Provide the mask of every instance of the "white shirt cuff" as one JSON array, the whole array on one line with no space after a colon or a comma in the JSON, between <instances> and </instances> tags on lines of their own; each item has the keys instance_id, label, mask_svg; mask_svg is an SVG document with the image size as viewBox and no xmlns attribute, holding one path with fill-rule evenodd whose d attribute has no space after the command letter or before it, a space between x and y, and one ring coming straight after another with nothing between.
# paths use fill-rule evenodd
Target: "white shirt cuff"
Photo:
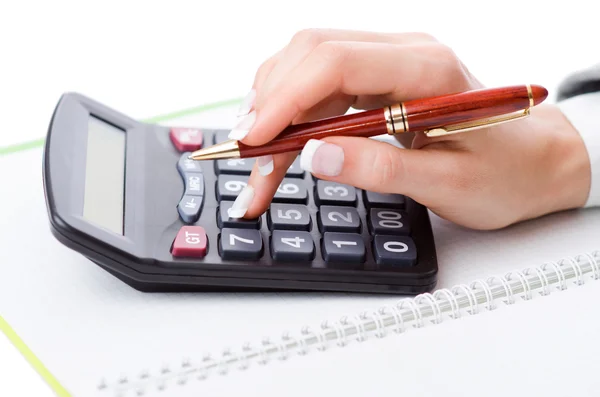
<instances>
[{"instance_id":1,"label":"white shirt cuff","mask_svg":"<svg viewBox=\"0 0 600 397\"><path fill-rule=\"evenodd\" d=\"M585 144L591 165L591 189L585 207L591 207L600 206L600 92L593 92L572 97L558 103L559 108L576 129L579 133Z\"/></svg>"}]
</instances>

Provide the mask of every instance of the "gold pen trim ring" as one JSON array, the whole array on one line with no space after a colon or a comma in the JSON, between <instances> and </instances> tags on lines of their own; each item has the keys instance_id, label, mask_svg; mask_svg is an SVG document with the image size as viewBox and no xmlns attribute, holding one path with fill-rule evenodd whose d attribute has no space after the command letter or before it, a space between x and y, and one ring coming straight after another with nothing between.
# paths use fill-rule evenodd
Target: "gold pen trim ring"
<instances>
[{"instance_id":1,"label":"gold pen trim ring","mask_svg":"<svg viewBox=\"0 0 600 397\"><path fill-rule=\"evenodd\" d=\"M389 135L394 135L398 133L402 133L407 131L407 123L405 119L405 112L403 104L397 104L386 107L384 111L384 116L386 121L386 125L387 131Z\"/></svg>"},{"instance_id":2,"label":"gold pen trim ring","mask_svg":"<svg viewBox=\"0 0 600 397\"><path fill-rule=\"evenodd\" d=\"M529 101L529 105L530 107L534 107L534 100L532 90L530 85L528 84L526 85L527 89L528 97Z\"/></svg>"}]
</instances>

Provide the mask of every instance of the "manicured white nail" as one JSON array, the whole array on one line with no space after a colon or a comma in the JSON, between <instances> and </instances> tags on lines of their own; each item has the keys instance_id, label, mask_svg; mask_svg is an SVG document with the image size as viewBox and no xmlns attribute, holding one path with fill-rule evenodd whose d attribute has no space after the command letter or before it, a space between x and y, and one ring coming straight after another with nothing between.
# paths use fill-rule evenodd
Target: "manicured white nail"
<instances>
[{"instance_id":1,"label":"manicured white nail","mask_svg":"<svg viewBox=\"0 0 600 397\"><path fill-rule=\"evenodd\" d=\"M259 171L259 173L263 176L269 175L273 171L274 167L273 157L270 155L266 155L257 158L257 163Z\"/></svg>"},{"instance_id":2,"label":"manicured white nail","mask_svg":"<svg viewBox=\"0 0 600 397\"><path fill-rule=\"evenodd\" d=\"M309 140L305 145L302 151L300 162L301 168L309 172L329 176L335 176L339 175L343 167L344 159L344 153L342 148L336 145L317 140Z\"/></svg>"},{"instance_id":3,"label":"manicured white nail","mask_svg":"<svg viewBox=\"0 0 600 397\"><path fill-rule=\"evenodd\" d=\"M254 197L254 191L253 186L247 185L240 193L228 211L229 218L242 218L245 214L251 203Z\"/></svg>"},{"instance_id":4,"label":"manicured white nail","mask_svg":"<svg viewBox=\"0 0 600 397\"><path fill-rule=\"evenodd\" d=\"M243 100L238 110L237 116L243 116L248 114L252 108L253 104L254 106L254 101L256 97L256 92L253 88Z\"/></svg>"},{"instance_id":5,"label":"manicured white nail","mask_svg":"<svg viewBox=\"0 0 600 397\"><path fill-rule=\"evenodd\" d=\"M237 140L241 140L247 135L254 124L256 119L256 113L257 112L253 111L248 114L240 118L237 125L231 130L228 136L229 139Z\"/></svg>"}]
</instances>

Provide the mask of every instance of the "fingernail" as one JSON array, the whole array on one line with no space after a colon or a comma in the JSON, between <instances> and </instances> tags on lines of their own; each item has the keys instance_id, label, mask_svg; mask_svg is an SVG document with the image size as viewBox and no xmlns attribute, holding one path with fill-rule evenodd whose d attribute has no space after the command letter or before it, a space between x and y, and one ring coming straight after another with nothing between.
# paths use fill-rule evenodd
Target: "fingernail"
<instances>
[{"instance_id":1,"label":"fingernail","mask_svg":"<svg viewBox=\"0 0 600 397\"><path fill-rule=\"evenodd\" d=\"M329 176L335 176L339 175L342 169L344 161L344 153L342 148L336 145L317 140L309 140L305 145L301 154L300 164L303 169L309 172Z\"/></svg>"},{"instance_id":2,"label":"fingernail","mask_svg":"<svg viewBox=\"0 0 600 397\"><path fill-rule=\"evenodd\" d=\"M248 114L252 108L254 101L256 97L256 92L253 88L243 100L238 110L237 116L240 117Z\"/></svg>"},{"instance_id":3,"label":"fingernail","mask_svg":"<svg viewBox=\"0 0 600 397\"><path fill-rule=\"evenodd\" d=\"M252 201L254 196L254 191L253 186L247 185L240 193L229 210L228 209L228 214L230 218L241 218L244 216Z\"/></svg>"},{"instance_id":4,"label":"fingernail","mask_svg":"<svg viewBox=\"0 0 600 397\"><path fill-rule=\"evenodd\" d=\"M256 159L259 171L259 173L263 176L269 175L273 170L274 168L273 158L272 155L267 155L259 157Z\"/></svg>"},{"instance_id":5,"label":"fingernail","mask_svg":"<svg viewBox=\"0 0 600 397\"><path fill-rule=\"evenodd\" d=\"M256 117L256 113L257 112L253 111L248 114L240 118L238 123L230 132L228 136L229 139L238 140L242 140L248 133L254 124Z\"/></svg>"}]
</instances>

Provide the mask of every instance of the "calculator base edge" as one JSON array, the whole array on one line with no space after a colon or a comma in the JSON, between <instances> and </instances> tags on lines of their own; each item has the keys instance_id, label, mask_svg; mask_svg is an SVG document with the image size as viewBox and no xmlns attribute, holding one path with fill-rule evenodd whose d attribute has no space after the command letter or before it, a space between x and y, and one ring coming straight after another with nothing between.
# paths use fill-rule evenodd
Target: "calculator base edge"
<instances>
[{"instance_id":1,"label":"calculator base edge","mask_svg":"<svg viewBox=\"0 0 600 397\"><path fill-rule=\"evenodd\" d=\"M344 283L329 281L315 281L270 279L266 277L254 278L219 277L174 275L166 274L150 274L142 273L122 265L100 253L80 244L61 231L59 226L51 222L51 232L60 243L74 250L119 280L139 291L147 293L172 292L308 292L354 293L398 295L415 295L430 292L434 289L437 283L437 272L426 279L422 279L423 283L399 285L348 282ZM280 287L269 286L270 281ZM108 262L113 262L114 266L107 265Z\"/></svg>"}]
</instances>

